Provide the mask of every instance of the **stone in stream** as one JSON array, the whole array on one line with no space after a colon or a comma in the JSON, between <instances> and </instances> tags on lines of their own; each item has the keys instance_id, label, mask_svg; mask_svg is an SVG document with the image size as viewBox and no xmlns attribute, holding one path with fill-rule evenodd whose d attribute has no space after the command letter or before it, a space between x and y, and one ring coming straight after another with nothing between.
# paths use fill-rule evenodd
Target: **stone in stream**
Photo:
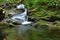
<instances>
[{"instance_id":1,"label":"stone in stream","mask_svg":"<svg viewBox=\"0 0 60 40\"><path fill-rule=\"evenodd\" d=\"M20 25L22 24L18 22L14 22L12 24L16 25Z\"/></svg>"},{"instance_id":2,"label":"stone in stream","mask_svg":"<svg viewBox=\"0 0 60 40\"><path fill-rule=\"evenodd\" d=\"M11 17L17 13L12 12L7 15L10 17Z\"/></svg>"},{"instance_id":3,"label":"stone in stream","mask_svg":"<svg viewBox=\"0 0 60 40\"><path fill-rule=\"evenodd\" d=\"M32 17L30 17L29 16L28 21L35 22L36 22L36 19Z\"/></svg>"}]
</instances>

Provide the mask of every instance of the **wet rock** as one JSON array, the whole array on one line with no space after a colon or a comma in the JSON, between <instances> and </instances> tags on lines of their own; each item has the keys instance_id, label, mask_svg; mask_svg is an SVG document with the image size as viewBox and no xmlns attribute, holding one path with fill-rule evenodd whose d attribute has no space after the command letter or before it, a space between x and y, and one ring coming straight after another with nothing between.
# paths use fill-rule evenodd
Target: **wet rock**
<instances>
[{"instance_id":1,"label":"wet rock","mask_svg":"<svg viewBox=\"0 0 60 40\"><path fill-rule=\"evenodd\" d=\"M32 18L28 18L28 21L35 22L36 20L37 19L30 17Z\"/></svg>"},{"instance_id":2,"label":"wet rock","mask_svg":"<svg viewBox=\"0 0 60 40\"><path fill-rule=\"evenodd\" d=\"M11 17L17 14L18 13L12 12L11 11L8 15L8 17Z\"/></svg>"},{"instance_id":3,"label":"wet rock","mask_svg":"<svg viewBox=\"0 0 60 40\"><path fill-rule=\"evenodd\" d=\"M16 8L16 4L15 6L12 7Z\"/></svg>"},{"instance_id":4,"label":"wet rock","mask_svg":"<svg viewBox=\"0 0 60 40\"><path fill-rule=\"evenodd\" d=\"M26 11L23 9L16 9L17 10L14 12L18 13L22 13Z\"/></svg>"},{"instance_id":5,"label":"wet rock","mask_svg":"<svg viewBox=\"0 0 60 40\"><path fill-rule=\"evenodd\" d=\"M8 16L9 18L13 16L14 15L8 14Z\"/></svg>"},{"instance_id":6,"label":"wet rock","mask_svg":"<svg viewBox=\"0 0 60 40\"><path fill-rule=\"evenodd\" d=\"M20 25L22 24L18 22L14 22L12 24L16 25Z\"/></svg>"},{"instance_id":7,"label":"wet rock","mask_svg":"<svg viewBox=\"0 0 60 40\"><path fill-rule=\"evenodd\" d=\"M5 17L5 13L2 12L4 11L1 7L0 9L0 21L2 21Z\"/></svg>"}]
</instances>

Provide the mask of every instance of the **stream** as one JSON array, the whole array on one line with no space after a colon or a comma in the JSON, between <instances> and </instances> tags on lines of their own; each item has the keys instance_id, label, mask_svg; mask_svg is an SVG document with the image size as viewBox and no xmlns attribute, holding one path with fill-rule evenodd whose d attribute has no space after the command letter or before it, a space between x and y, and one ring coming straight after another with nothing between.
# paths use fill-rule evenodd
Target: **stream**
<instances>
[{"instance_id":1,"label":"stream","mask_svg":"<svg viewBox=\"0 0 60 40\"><path fill-rule=\"evenodd\" d=\"M23 40L24 37L23 36L26 31L32 28L32 25L31 27L32 22L28 21L27 9L26 9L24 4L21 4L17 6L17 9L21 9L26 10L24 12L13 16L11 19L21 23L21 25L17 25L16 29L16 33L18 33L18 35L20 38L21 36Z\"/></svg>"}]
</instances>

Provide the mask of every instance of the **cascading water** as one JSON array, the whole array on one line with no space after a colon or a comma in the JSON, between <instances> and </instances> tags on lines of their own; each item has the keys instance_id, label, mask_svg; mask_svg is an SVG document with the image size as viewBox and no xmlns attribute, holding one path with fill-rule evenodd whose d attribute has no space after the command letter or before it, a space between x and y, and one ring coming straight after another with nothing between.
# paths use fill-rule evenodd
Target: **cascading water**
<instances>
[{"instance_id":1,"label":"cascading water","mask_svg":"<svg viewBox=\"0 0 60 40\"><path fill-rule=\"evenodd\" d=\"M19 9L21 9L19 8L26 10L24 12L16 15L11 18L12 19L21 23L22 24L17 26L19 27L16 27L19 37L23 37L21 38L24 39L23 35L25 31L26 32L28 29L31 29L31 25L27 25L33 23L28 21L27 10L24 6L24 4L21 4L16 7Z\"/></svg>"},{"instance_id":2,"label":"cascading water","mask_svg":"<svg viewBox=\"0 0 60 40\"><path fill-rule=\"evenodd\" d=\"M19 9L24 9L26 11L22 12L24 13L18 14L12 17L12 19L17 21L21 23L22 24L28 24L32 23L28 21L27 10L24 6L24 4L21 4L16 7Z\"/></svg>"}]
</instances>

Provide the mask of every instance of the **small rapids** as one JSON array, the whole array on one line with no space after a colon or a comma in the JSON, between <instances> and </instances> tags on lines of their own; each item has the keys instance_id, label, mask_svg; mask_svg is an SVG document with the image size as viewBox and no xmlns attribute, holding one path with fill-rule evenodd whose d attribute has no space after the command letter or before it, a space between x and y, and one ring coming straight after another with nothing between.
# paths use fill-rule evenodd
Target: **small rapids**
<instances>
[{"instance_id":1,"label":"small rapids","mask_svg":"<svg viewBox=\"0 0 60 40\"><path fill-rule=\"evenodd\" d=\"M26 10L24 12L16 15L12 17L12 19L17 21L21 23L22 25L24 24L28 24L32 23L28 21L27 10L24 6L24 4L21 4L17 6L17 9L21 9Z\"/></svg>"},{"instance_id":2,"label":"small rapids","mask_svg":"<svg viewBox=\"0 0 60 40\"><path fill-rule=\"evenodd\" d=\"M23 4L21 4L17 6L17 9L24 9L25 11L24 12L13 16L11 19L21 23L21 25L17 25L16 29L16 33L17 33L19 37L23 36L23 35L27 30L31 29L32 25L31 27L32 22L28 21L27 9L23 6L26 6Z\"/></svg>"}]
</instances>

